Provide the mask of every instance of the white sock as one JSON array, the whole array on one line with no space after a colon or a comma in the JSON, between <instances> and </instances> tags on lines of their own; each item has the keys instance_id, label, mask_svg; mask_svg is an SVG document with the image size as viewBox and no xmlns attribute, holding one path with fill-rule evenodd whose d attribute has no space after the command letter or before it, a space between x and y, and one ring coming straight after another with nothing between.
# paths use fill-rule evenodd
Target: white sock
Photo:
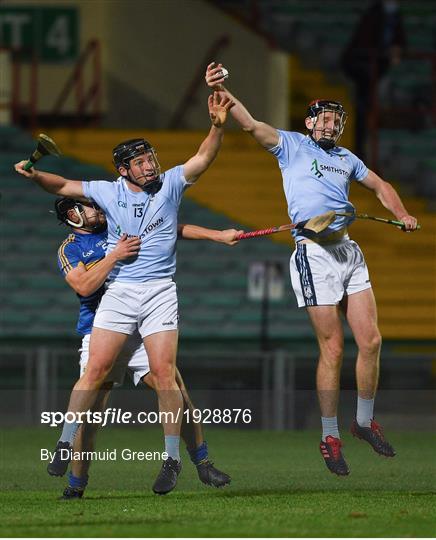
<instances>
[{"instance_id":1,"label":"white sock","mask_svg":"<svg viewBox=\"0 0 436 540\"><path fill-rule=\"evenodd\" d=\"M322 427L322 440L325 442L327 436L332 436L339 439L340 437L338 427L337 416L333 417L321 417Z\"/></svg>"},{"instance_id":2,"label":"white sock","mask_svg":"<svg viewBox=\"0 0 436 540\"><path fill-rule=\"evenodd\" d=\"M78 422L71 422L73 423L64 422L62 433L60 438L59 439L59 443L60 441L64 442L68 442L72 447L74 440L74 439L78 430L82 424Z\"/></svg>"},{"instance_id":3,"label":"white sock","mask_svg":"<svg viewBox=\"0 0 436 540\"><path fill-rule=\"evenodd\" d=\"M359 426L364 427L371 427L371 421L373 418L374 403L374 399L364 399L358 396L357 407L356 420Z\"/></svg>"},{"instance_id":4,"label":"white sock","mask_svg":"<svg viewBox=\"0 0 436 540\"><path fill-rule=\"evenodd\" d=\"M165 438L165 452L166 452L168 456L177 461L180 461L179 447L180 441L180 437L178 436L166 435Z\"/></svg>"}]
</instances>

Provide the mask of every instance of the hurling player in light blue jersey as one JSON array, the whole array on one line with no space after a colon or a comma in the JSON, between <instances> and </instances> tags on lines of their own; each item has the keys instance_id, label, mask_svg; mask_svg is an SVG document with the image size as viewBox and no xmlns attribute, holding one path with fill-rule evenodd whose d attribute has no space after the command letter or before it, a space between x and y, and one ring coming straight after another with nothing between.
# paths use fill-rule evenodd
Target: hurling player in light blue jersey
<instances>
[{"instance_id":1,"label":"hurling player in light blue jersey","mask_svg":"<svg viewBox=\"0 0 436 540\"><path fill-rule=\"evenodd\" d=\"M358 346L356 373L358 394L356 418L351 427L352 435L367 441L377 453L392 458L396 453L385 439L380 426L374 420L373 408L378 381L381 338L377 323L377 310L365 261L359 246L349 238L346 228L354 218L339 217L321 234L308 238L298 231L294 231L296 247L290 262L291 280L299 307L306 307L316 334L320 351L317 373L317 386L323 430L320 451L329 470L337 475L348 475L349 470L341 451L341 443L337 421L337 412L340 384L340 374L343 352L343 332L340 311L344 313ZM355 181L372 191L384 206L399 220L403 222L405 231L414 231L418 221L407 212L399 196L392 186L366 167L360 159L347 149L336 145L345 127L346 113L340 103L330 100L315 100L309 106L305 122L307 134L279 130L254 118L243 105L222 85L225 79L221 64L210 63L206 71L206 83L234 102L231 114L244 130L251 134L259 144L277 158L282 175L289 216L293 223L330 211L353 213L354 208L348 199L350 182Z\"/></svg>"},{"instance_id":2,"label":"hurling player in light blue jersey","mask_svg":"<svg viewBox=\"0 0 436 540\"><path fill-rule=\"evenodd\" d=\"M138 252L140 243L137 237L127 238L125 234L106 258L107 238L107 229L105 216L99 207L90 202L78 201L64 197L55 200L55 211L59 221L71 227L71 233L62 243L58 250L58 266L66 281L76 293L80 302L80 309L76 332L83 337L80 352L80 374L84 373L89 357L89 343L95 314L100 300L104 293L104 283L117 261L127 259ZM138 332L134 333L124 347L113 368L106 378L97 401L94 405L94 410L104 410L111 390L114 384L122 384L126 369L129 371L136 386L142 381L153 388L147 355ZM187 422L184 415L181 433L192 461L196 466L199 478L204 484L220 487L230 483L230 477L213 466L208 456L208 446L204 438L201 423ZM220 231L192 225L182 225L178 225L178 236L185 239L208 240L233 245L237 243L237 237L242 231L231 229ZM62 499L70 499L81 498L88 483L89 459L78 460L74 459L71 465L68 487L63 491ZM73 449L75 456L94 451L96 432L99 424L85 424L79 430L75 439ZM194 407L179 371L176 367L176 380L184 399L184 407L193 411Z\"/></svg>"},{"instance_id":3,"label":"hurling player in light blue jersey","mask_svg":"<svg viewBox=\"0 0 436 540\"><path fill-rule=\"evenodd\" d=\"M217 155L221 145L227 113L233 105L232 100L214 93L207 101L212 125L210 131L195 154L183 164L162 173L153 147L144 139L133 139L119 144L113 151L114 163L120 175L116 181L81 182L33 169L26 171L24 160L15 165L15 170L51 193L76 199L90 198L99 205L106 214L108 225L108 253L116 246L116 239L126 234L130 237L138 237L141 242L137 256L118 262L110 275L110 281L95 316L90 345L90 356L86 371L75 385L71 395L68 411L77 414L91 409L97 398L98 392L129 336L138 330L145 346L158 397L165 439L165 451L168 456L153 486L154 493L165 494L175 488L181 468L179 449L181 421L183 414L183 399L175 378L175 371L178 336L178 312L176 286L174 280L178 209L183 192L205 172ZM69 455L76 432L80 425L77 416L75 422L65 424L56 448L56 455L48 470L51 475L65 474L69 459L64 459L65 454Z\"/></svg>"}]
</instances>

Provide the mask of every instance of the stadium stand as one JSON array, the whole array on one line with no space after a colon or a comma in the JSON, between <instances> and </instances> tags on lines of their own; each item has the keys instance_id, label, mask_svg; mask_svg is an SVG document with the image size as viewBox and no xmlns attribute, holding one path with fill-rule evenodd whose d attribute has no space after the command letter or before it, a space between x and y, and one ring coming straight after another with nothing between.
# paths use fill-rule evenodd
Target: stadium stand
<instances>
[{"instance_id":1,"label":"stadium stand","mask_svg":"<svg viewBox=\"0 0 436 540\"><path fill-rule=\"evenodd\" d=\"M380 168L385 179L400 181L407 208L418 217L423 229L414 235L401 234L394 228L367 222L356 223L350 231L365 251L379 306L380 327L384 338L431 339L435 337L436 280L434 262L435 216L427 211L436 196L436 161L433 156L436 130L428 126L421 130L416 127L412 130L386 128L380 132ZM12 164L30 153L34 144L30 136L16 127L0 127L0 172L2 177L1 224L0 238L3 264L0 273L1 326L0 336L73 336L77 301L56 270L56 249L67 233L64 227L57 227L50 213L53 197L19 178L12 172ZM292 245L286 233L271 239L259 239L242 242L235 248L207 243L179 242L178 279L183 335L190 337L256 337L260 331L260 306L247 300L247 270L250 262L258 260L277 260L283 264L288 294L283 302L272 306L270 332L276 338L312 336L305 312L297 310L287 277L287 264ZM303 129L301 119L313 91L341 100L349 111L353 111L346 87L332 80L330 74L338 69L338 59L366 3L356 0L301 1L297 0L257 0L259 23L264 32L273 33L279 45L290 52L291 92L291 120L293 129ZM279 172L274 159L260 150L248 135L229 132L218 160L197 186L189 191L181 209L180 221L218 228L241 225L245 228L261 228L288 222ZM91 130L55 130L50 133L69 157L44 159L44 168L71 178L105 179L112 168L110 153L114 142L139 135L130 131ZM395 106L414 106L424 112L428 100L431 71L427 62L404 62L392 71L383 92ZM402 2L409 46L424 51L433 52L435 14L429 1ZM195 150L203 135L195 132L178 133L162 131L138 134L150 139L157 148L164 169L181 162ZM378 202L363 190L352 188L352 200L360 212L386 215ZM215 0L215 4L238 13L240 17L250 12L251 0ZM342 143L352 148L352 113ZM319 69L321 65L328 70L328 75Z\"/></svg>"}]
</instances>

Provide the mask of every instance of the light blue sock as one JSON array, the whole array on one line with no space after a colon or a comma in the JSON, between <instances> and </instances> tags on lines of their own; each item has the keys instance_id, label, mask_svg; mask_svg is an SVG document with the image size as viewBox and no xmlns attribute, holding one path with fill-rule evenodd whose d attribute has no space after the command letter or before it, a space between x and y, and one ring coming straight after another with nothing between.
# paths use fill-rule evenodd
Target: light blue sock
<instances>
[{"instance_id":1,"label":"light blue sock","mask_svg":"<svg viewBox=\"0 0 436 540\"><path fill-rule=\"evenodd\" d=\"M168 456L177 461L180 461L179 447L180 443L180 436L169 435L165 435L165 452L166 452Z\"/></svg>"},{"instance_id":2,"label":"light blue sock","mask_svg":"<svg viewBox=\"0 0 436 540\"><path fill-rule=\"evenodd\" d=\"M59 441L65 442L69 442L72 447L73 443L76 434L81 425L81 423L75 422L72 423L64 422L62 433L60 438Z\"/></svg>"},{"instance_id":3,"label":"light blue sock","mask_svg":"<svg viewBox=\"0 0 436 540\"><path fill-rule=\"evenodd\" d=\"M364 427L371 427L371 421L373 418L374 403L375 399L364 399L358 396L357 407L356 420L359 426Z\"/></svg>"},{"instance_id":4,"label":"light blue sock","mask_svg":"<svg viewBox=\"0 0 436 540\"><path fill-rule=\"evenodd\" d=\"M338 423L336 415L335 417L321 417L322 425L322 440L325 442L327 436L331 436L339 439L340 437L338 427Z\"/></svg>"}]
</instances>

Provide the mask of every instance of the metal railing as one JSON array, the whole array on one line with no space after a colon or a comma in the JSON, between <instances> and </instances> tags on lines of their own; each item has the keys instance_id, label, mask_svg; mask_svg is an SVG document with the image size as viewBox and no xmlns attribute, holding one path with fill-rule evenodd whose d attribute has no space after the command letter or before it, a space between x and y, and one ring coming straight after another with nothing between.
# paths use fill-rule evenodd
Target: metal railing
<instances>
[{"instance_id":1,"label":"metal railing","mask_svg":"<svg viewBox=\"0 0 436 540\"><path fill-rule=\"evenodd\" d=\"M197 92L204 82L204 77L205 67L209 64L211 59L219 57L222 50L228 46L230 42L230 37L226 35L223 35L214 42L207 51L192 80L175 111L169 123L169 129L180 129L183 125L183 121L191 105L195 103Z\"/></svg>"},{"instance_id":2,"label":"metal railing","mask_svg":"<svg viewBox=\"0 0 436 540\"><path fill-rule=\"evenodd\" d=\"M23 411L18 408L17 416L27 423L38 423L41 411L55 411L63 408L62 402L67 386L68 392L75 381L70 377L67 382L61 375L63 362L75 363L78 367L78 355L77 348L48 347L42 346L34 348L0 346L0 370L2 374L3 388L0 392L14 394L12 399L1 399L3 403L13 401L22 403ZM242 354L222 353L212 354L207 365L214 373L223 369L232 371L241 369L257 371L261 377L260 387L254 391L260 396L259 413L261 417L260 424L263 429L284 429L283 395L286 390L286 381L291 382L292 378L284 377L286 358L281 351L274 353L246 353ZM191 353L179 356L179 363L192 370L204 368L205 357L204 353ZM198 390L193 392L201 395L205 391ZM0 409L0 422L3 415ZM11 381L5 386L6 381Z\"/></svg>"},{"instance_id":3,"label":"metal railing","mask_svg":"<svg viewBox=\"0 0 436 540\"><path fill-rule=\"evenodd\" d=\"M2 108L8 108L11 113L11 119L13 124L19 124L24 114L28 117L29 128L34 129L37 123L38 81L38 58L36 52L21 48L9 48L1 47L0 50L5 51L10 55L10 60L11 72L10 76L11 82L11 87L9 92L10 98L9 103L3 103ZM28 74L27 81L25 80L24 65L28 65ZM0 76L7 80L9 76L3 72ZM23 99L23 95L27 96L26 100Z\"/></svg>"},{"instance_id":4,"label":"metal railing","mask_svg":"<svg viewBox=\"0 0 436 540\"><path fill-rule=\"evenodd\" d=\"M101 50L99 41L95 39L89 41L86 47L79 57L73 70L70 76L67 80L58 97L53 108L52 115L58 118L68 98L73 91L75 92L75 103L77 116L79 121L83 121L88 108L92 106L92 113L94 120L98 120L101 115ZM88 88L86 89L85 71L86 67L91 61L92 67L91 82L88 81Z\"/></svg>"},{"instance_id":5,"label":"metal railing","mask_svg":"<svg viewBox=\"0 0 436 540\"><path fill-rule=\"evenodd\" d=\"M317 353L277 351L234 352L183 352L179 354L178 365L184 377L194 402L200 408L228 407L251 408L254 420L250 427L273 430L293 429L306 426L309 415L317 415L316 394L313 385L317 360ZM0 346L0 368L1 376L0 424L39 424L42 411L64 411L70 391L79 372L70 368L78 365L77 347L23 347ZM390 391L396 392L400 396L407 396L406 390L413 390L421 396L423 405L423 414L428 414L427 396L432 396L432 354L419 353L402 355L393 352L383 355L382 378L399 380ZM126 389L112 392L121 406L144 407L142 392ZM354 355L350 351L343 362L354 379ZM306 383L297 382L303 370L306 374ZM351 391L352 398L355 402L355 392ZM69 368L65 379L65 365ZM411 407L409 398L407 410ZM308 380L313 384L306 386Z\"/></svg>"}]
</instances>

